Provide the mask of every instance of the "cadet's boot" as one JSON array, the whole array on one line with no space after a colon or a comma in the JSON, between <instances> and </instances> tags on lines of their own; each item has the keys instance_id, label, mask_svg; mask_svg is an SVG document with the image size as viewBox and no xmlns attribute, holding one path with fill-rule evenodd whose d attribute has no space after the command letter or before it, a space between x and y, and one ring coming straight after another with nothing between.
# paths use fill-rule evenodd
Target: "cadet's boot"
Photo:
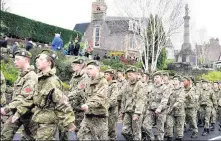
<instances>
[{"instance_id":1,"label":"cadet's boot","mask_svg":"<svg viewBox=\"0 0 221 141\"><path fill-rule=\"evenodd\" d=\"M187 132L187 128L185 124L184 127L184 132Z\"/></svg>"},{"instance_id":2,"label":"cadet's boot","mask_svg":"<svg viewBox=\"0 0 221 141\"><path fill-rule=\"evenodd\" d=\"M215 124L213 122L211 125L210 131L214 131L215 129Z\"/></svg>"},{"instance_id":3,"label":"cadet's boot","mask_svg":"<svg viewBox=\"0 0 221 141\"><path fill-rule=\"evenodd\" d=\"M208 127L207 132L209 135L210 130Z\"/></svg>"},{"instance_id":4,"label":"cadet's boot","mask_svg":"<svg viewBox=\"0 0 221 141\"><path fill-rule=\"evenodd\" d=\"M203 132L202 136L207 136L208 134L208 129L206 128L204 128L204 132Z\"/></svg>"},{"instance_id":5,"label":"cadet's boot","mask_svg":"<svg viewBox=\"0 0 221 141\"><path fill-rule=\"evenodd\" d=\"M191 136L191 138L198 138L198 133L197 132L193 132Z\"/></svg>"},{"instance_id":6,"label":"cadet's boot","mask_svg":"<svg viewBox=\"0 0 221 141\"><path fill-rule=\"evenodd\" d=\"M221 131L221 123L219 126L219 131Z\"/></svg>"},{"instance_id":7,"label":"cadet's boot","mask_svg":"<svg viewBox=\"0 0 221 141\"><path fill-rule=\"evenodd\" d=\"M167 141L172 141L173 138L171 137L167 137Z\"/></svg>"},{"instance_id":8,"label":"cadet's boot","mask_svg":"<svg viewBox=\"0 0 221 141\"><path fill-rule=\"evenodd\" d=\"M182 137L177 137L176 140L178 141L182 141Z\"/></svg>"}]
</instances>

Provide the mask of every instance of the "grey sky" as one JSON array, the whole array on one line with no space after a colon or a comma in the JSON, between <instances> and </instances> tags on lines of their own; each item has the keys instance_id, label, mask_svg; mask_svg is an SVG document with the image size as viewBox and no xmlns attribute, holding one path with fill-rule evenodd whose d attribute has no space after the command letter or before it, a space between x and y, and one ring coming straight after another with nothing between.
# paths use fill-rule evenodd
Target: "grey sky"
<instances>
[{"instance_id":1,"label":"grey sky","mask_svg":"<svg viewBox=\"0 0 221 141\"><path fill-rule=\"evenodd\" d=\"M58 26L69 29L73 29L76 23L90 22L91 18L91 7L93 0L6 0L9 7L10 7L9 12L13 13L46 23L53 25ZM200 41L199 34L199 30L203 28L206 31L205 34L206 35L204 40L208 41L208 39L212 37L221 39L221 21L220 17L221 9L221 0L185 0L185 2L189 4L190 13L191 19L190 18L191 33L191 37L192 47L196 42L199 43ZM117 11L113 0L106 0L108 7L107 15L112 16L116 15ZM183 39L181 33L175 36L174 36L172 40L174 45L176 49L180 49Z\"/></svg>"}]
</instances>

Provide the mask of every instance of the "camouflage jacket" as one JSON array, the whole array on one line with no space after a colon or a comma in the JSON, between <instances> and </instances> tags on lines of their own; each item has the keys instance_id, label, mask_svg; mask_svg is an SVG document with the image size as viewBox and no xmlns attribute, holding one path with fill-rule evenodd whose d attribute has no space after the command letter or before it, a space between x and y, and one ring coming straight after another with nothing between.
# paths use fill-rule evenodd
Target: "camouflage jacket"
<instances>
[{"instance_id":1,"label":"camouflage jacket","mask_svg":"<svg viewBox=\"0 0 221 141\"><path fill-rule=\"evenodd\" d=\"M154 110L158 109L162 111L166 109L167 109L167 105L169 97L171 93L171 89L169 89L166 85L162 84L158 85L153 85L151 91L148 95L147 101L148 105L148 108L146 108L150 110Z\"/></svg>"},{"instance_id":2,"label":"camouflage jacket","mask_svg":"<svg viewBox=\"0 0 221 141\"><path fill-rule=\"evenodd\" d=\"M178 87L180 88L173 88L171 95L170 95L168 103L169 107L169 111L170 113L168 114L171 114L175 116L184 116L185 114L185 106L184 108L185 104L184 106L185 99L185 95L184 88Z\"/></svg>"},{"instance_id":3,"label":"camouflage jacket","mask_svg":"<svg viewBox=\"0 0 221 141\"><path fill-rule=\"evenodd\" d=\"M185 108L197 108L198 106L198 95L196 94L196 90L192 87L188 87L190 88L187 88L184 90L186 98L185 99Z\"/></svg>"},{"instance_id":4,"label":"camouflage jacket","mask_svg":"<svg viewBox=\"0 0 221 141\"><path fill-rule=\"evenodd\" d=\"M87 75L87 74L80 73L80 74L75 73L72 78L70 82L70 86L69 95L68 94L69 101L72 107L75 112L81 112L81 105L83 105L86 101L85 89L88 84L89 80L88 76Z\"/></svg>"},{"instance_id":5,"label":"camouflage jacket","mask_svg":"<svg viewBox=\"0 0 221 141\"><path fill-rule=\"evenodd\" d=\"M37 85L38 83L38 78L36 73L31 69L26 70L28 71L20 72L20 73L17 80L16 81L14 85L13 95L11 103L8 104L5 108L6 112L11 112L9 111L16 112L20 115L22 115L29 111L31 111L26 107L31 107L33 104L32 100L31 100L33 96L34 95L38 93Z\"/></svg>"},{"instance_id":6,"label":"camouflage jacket","mask_svg":"<svg viewBox=\"0 0 221 141\"><path fill-rule=\"evenodd\" d=\"M88 110L84 113L87 115L102 116L108 116L108 110L109 106L108 97L108 83L106 79L104 78L104 74L100 73L98 77L93 80L90 80L88 85L85 90L86 92L86 98L87 96L86 105L88 106Z\"/></svg>"},{"instance_id":7,"label":"camouflage jacket","mask_svg":"<svg viewBox=\"0 0 221 141\"><path fill-rule=\"evenodd\" d=\"M217 102L218 106L220 106L221 108L221 90L220 90L217 97L217 101L218 103Z\"/></svg>"},{"instance_id":8,"label":"camouflage jacket","mask_svg":"<svg viewBox=\"0 0 221 141\"><path fill-rule=\"evenodd\" d=\"M143 111L144 105L144 103L145 99L143 98L144 94L143 87L143 83L141 81L137 80L132 83L133 82L129 82L126 86L122 97L122 101L121 105L122 109L122 113L133 113L139 115L141 115Z\"/></svg>"},{"instance_id":9,"label":"camouflage jacket","mask_svg":"<svg viewBox=\"0 0 221 141\"><path fill-rule=\"evenodd\" d=\"M127 84L128 83L126 79L125 78L122 80L118 80L118 88L119 92L117 98L117 100L121 101L122 99L122 95L124 91L125 87Z\"/></svg>"},{"instance_id":10,"label":"camouflage jacket","mask_svg":"<svg viewBox=\"0 0 221 141\"><path fill-rule=\"evenodd\" d=\"M118 102L117 104L118 89L118 82L114 80L110 82L109 83L108 96L109 102L110 106L109 104L110 108L113 107L117 106Z\"/></svg>"},{"instance_id":11,"label":"camouflage jacket","mask_svg":"<svg viewBox=\"0 0 221 141\"><path fill-rule=\"evenodd\" d=\"M57 124L60 128L62 130L66 130L72 127L75 119L74 114L70 105L68 102L68 98L64 95L63 90L63 86L61 80L55 75L56 71L55 67L49 72L45 74L44 75L41 71L38 75L38 93L33 96L33 101L36 107L32 110L34 113L32 120L37 123L46 124Z\"/></svg>"},{"instance_id":12,"label":"camouflage jacket","mask_svg":"<svg viewBox=\"0 0 221 141\"><path fill-rule=\"evenodd\" d=\"M217 105L217 101L214 91L210 89L201 89L199 97L199 102L200 106L205 105L209 107L216 107Z\"/></svg>"},{"instance_id":13,"label":"camouflage jacket","mask_svg":"<svg viewBox=\"0 0 221 141\"><path fill-rule=\"evenodd\" d=\"M6 89L6 83L5 78L1 70L1 77L0 75L1 79L0 85L1 87L0 95L1 97L1 106L2 106L6 104L6 99L5 95Z\"/></svg>"}]
</instances>

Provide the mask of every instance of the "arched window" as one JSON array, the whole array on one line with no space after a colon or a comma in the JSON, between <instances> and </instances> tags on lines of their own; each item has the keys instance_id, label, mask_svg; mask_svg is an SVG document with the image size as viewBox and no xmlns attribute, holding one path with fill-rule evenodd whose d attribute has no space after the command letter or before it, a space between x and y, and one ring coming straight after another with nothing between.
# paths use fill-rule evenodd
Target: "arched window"
<instances>
[{"instance_id":1,"label":"arched window","mask_svg":"<svg viewBox=\"0 0 221 141\"><path fill-rule=\"evenodd\" d=\"M129 30L132 31L133 31L133 21L131 19L129 22Z\"/></svg>"},{"instance_id":2,"label":"arched window","mask_svg":"<svg viewBox=\"0 0 221 141\"><path fill-rule=\"evenodd\" d=\"M100 47L100 26L95 26L94 29L94 47Z\"/></svg>"}]
</instances>

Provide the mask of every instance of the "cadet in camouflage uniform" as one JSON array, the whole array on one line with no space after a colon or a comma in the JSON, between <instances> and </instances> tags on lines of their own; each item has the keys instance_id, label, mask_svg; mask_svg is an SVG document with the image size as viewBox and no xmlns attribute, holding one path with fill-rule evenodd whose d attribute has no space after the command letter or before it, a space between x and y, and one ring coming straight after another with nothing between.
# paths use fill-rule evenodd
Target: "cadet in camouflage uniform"
<instances>
[{"instance_id":1,"label":"cadet in camouflage uniform","mask_svg":"<svg viewBox=\"0 0 221 141\"><path fill-rule=\"evenodd\" d=\"M221 87L220 87L220 91L219 91L218 97L217 97L217 101L219 102L217 104L218 105L217 113L218 113L218 121L219 121L219 131L221 131ZM221 82L218 83L221 84ZM221 86L221 85L220 86Z\"/></svg>"},{"instance_id":2,"label":"cadet in camouflage uniform","mask_svg":"<svg viewBox=\"0 0 221 141\"><path fill-rule=\"evenodd\" d=\"M202 88L203 88L200 92L199 97L200 113L201 119L203 119L205 124L204 127L204 131L202 135L203 136L204 136L208 135L209 131L209 126L210 120L212 109L212 108L217 106L217 102L216 97L213 91L209 88L208 83L208 81L206 80L202 80Z\"/></svg>"},{"instance_id":3,"label":"cadet in camouflage uniform","mask_svg":"<svg viewBox=\"0 0 221 141\"><path fill-rule=\"evenodd\" d=\"M193 131L192 136L191 134L191 138L197 138L198 136L198 129L196 121L197 117L197 109L196 100L199 98L196 96L196 92L194 88L192 86L191 88L190 79L189 77L184 77L184 81L185 95L186 96L185 101L185 120L189 125L189 126Z\"/></svg>"},{"instance_id":4,"label":"cadet in camouflage uniform","mask_svg":"<svg viewBox=\"0 0 221 141\"><path fill-rule=\"evenodd\" d=\"M176 128L177 134L177 140L182 140L183 136L184 129L185 115L185 109L184 105L185 99L185 94L184 90L180 85L180 83L181 77L176 75L173 78L173 83L174 87L168 101L169 109L167 118L166 123L168 131L168 140L172 140L173 139L173 135L174 127Z\"/></svg>"},{"instance_id":5,"label":"cadet in camouflage uniform","mask_svg":"<svg viewBox=\"0 0 221 141\"><path fill-rule=\"evenodd\" d=\"M167 105L170 94L170 90L167 86L162 83L162 73L160 72L155 72L153 75L154 80L154 84L152 87L151 91L148 95L147 102L145 106L147 111L146 110L146 115L143 116L145 117L144 119L142 127L145 133L145 135L148 139L149 140L154 140L154 136L152 132L153 123L156 122L156 139L159 140L163 140L164 138L164 126L166 119L167 109Z\"/></svg>"},{"instance_id":6,"label":"cadet in camouflage uniform","mask_svg":"<svg viewBox=\"0 0 221 141\"><path fill-rule=\"evenodd\" d=\"M217 111L218 107L213 107L211 115L211 129L209 130L214 131L215 129L215 125L217 118ZM213 85L213 90L217 100L217 97L218 99L220 91L219 86L219 82L217 81L215 81Z\"/></svg>"},{"instance_id":7,"label":"cadet in camouflage uniform","mask_svg":"<svg viewBox=\"0 0 221 141\"><path fill-rule=\"evenodd\" d=\"M24 50L20 50L20 51L15 52L15 60L14 62L16 67L21 70L17 80L14 85L14 89L13 96L11 103L10 103L3 108L1 108L1 114L5 115L7 113L12 112L12 114L7 120L2 131L1 136L1 140L12 140L15 134L22 124L24 128L22 139L23 140L27 139L29 140L33 140L33 134L32 130L34 126L34 125L31 120L33 113L32 115L31 111L26 108L23 108L19 106L22 104L28 104L27 106L32 106L27 103L24 101L30 99L33 95L37 93L37 87L38 79L36 73L31 69L30 64L30 59L32 56L30 52Z\"/></svg>"},{"instance_id":8,"label":"cadet in camouflage uniform","mask_svg":"<svg viewBox=\"0 0 221 141\"><path fill-rule=\"evenodd\" d=\"M89 80L89 79L86 73L82 71L85 67L86 66L85 61L85 60L81 58L77 58L79 59L76 59L72 62L73 68L74 73L70 81L70 90L69 95L68 95L70 103L75 114L75 124L77 127L76 131L77 133L80 128L80 124L82 121L84 117L84 111L81 110L81 105L83 105L86 101L85 89L87 84Z\"/></svg>"},{"instance_id":9,"label":"cadet in camouflage uniform","mask_svg":"<svg viewBox=\"0 0 221 141\"><path fill-rule=\"evenodd\" d=\"M116 80L114 80L115 76L115 73L113 69L109 69L105 71L105 76L109 84L108 97L110 106L109 104L109 106L108 113L109 111L108 124L108 132L109 140L116 140L116 130L115 132L116 125L118 118L118 105L117 101L118 91L118 84Z\"/></svg>"},{"instance_id":10,"label":"cadet in camouflage uniform","mask_svg":"<svg viewBox=\"0 0 221 141\"><path fill-rule=\"evenodd\" d=\"M124 89L128 82L127 83L127 79L126 81L124 74L125 76L125 71L123 69L119 69L117 70L117 74L118 88L118 92L119 90L117 99L118 103L118 110L119 116L121 119L122 112L121 111L121 107L122 95L124 91Z\"/></svg>"},{"instance_id":11,"label":"cadet in camouflage uniform","mask_svg":"<svg viewBox=\"0 0 221 141\"><path fill-rule=\"evenodd\" d=\"M104 74L100 73L100 65L98 61L92 60L87 63L87 67L88 75L90 78L89 84L85 89L87 97L86 102L81 107L81 109L85 111L85 116L81 124L81 127L77 135L78 139L81 140L108 140L108 110L109 106L108 95L108 83L106 79L104 78Z\"/></svg>"},{"instance_id":12,"label":"cadet in camouflage uniform","mask_svg":"<svg viewBox=\"0 0 221 141\"><path fill-rule=\"evenodd\" d=\"M6 85L5 78L1 70L1 77L0 75L1 79L0 85L1 87L0 93L1 99L0 107L3 107L6 103L5 90L6 92ZM2 116L1 118L1 132L3 127L3 125L5 120Z\"/></svg>"},{"instance_id":13,"label":"cadet in camouflage uniform","mask_svg":"<svg viewBox=\"0 0 221 141\"><path fill-rule=\"evenodd\" d=\"M126 72L128 76L128 84L125 88L125 90L122 99L122 105L123 123L122 134L126 140L141 140L141 127L143 116L142 118L142 113L144 105L144 97L143 84L142 82L138 80L137 74L138 70L137 68L132 66L132 67L128 68Z\"/></svg>"},{"instance_id":14,"label":"cadet in camouflage uniform","mask_svg":"<svg viewBox=\"0 0 221 141\"><path fill-rule=\"evenodd\" d=\"M32 119L35 123L37 126L35 132L35 139L38 140L55 140L55 135L58 127L58 129L63 132L72 131L76 130L75 129L74 121L75 119L74 114L70 105L68 102L68 98L64 95L63 90L63 85L61 80L55 75L56 71L55 64L56 54L54 53L50 50L43 50L41 54L39 54L36 58L36 65L39 71L38 76L38 93L33 95L33 100L35 107L31 110L34 114L32 118Z\"/></svg>"}]
</instances>

